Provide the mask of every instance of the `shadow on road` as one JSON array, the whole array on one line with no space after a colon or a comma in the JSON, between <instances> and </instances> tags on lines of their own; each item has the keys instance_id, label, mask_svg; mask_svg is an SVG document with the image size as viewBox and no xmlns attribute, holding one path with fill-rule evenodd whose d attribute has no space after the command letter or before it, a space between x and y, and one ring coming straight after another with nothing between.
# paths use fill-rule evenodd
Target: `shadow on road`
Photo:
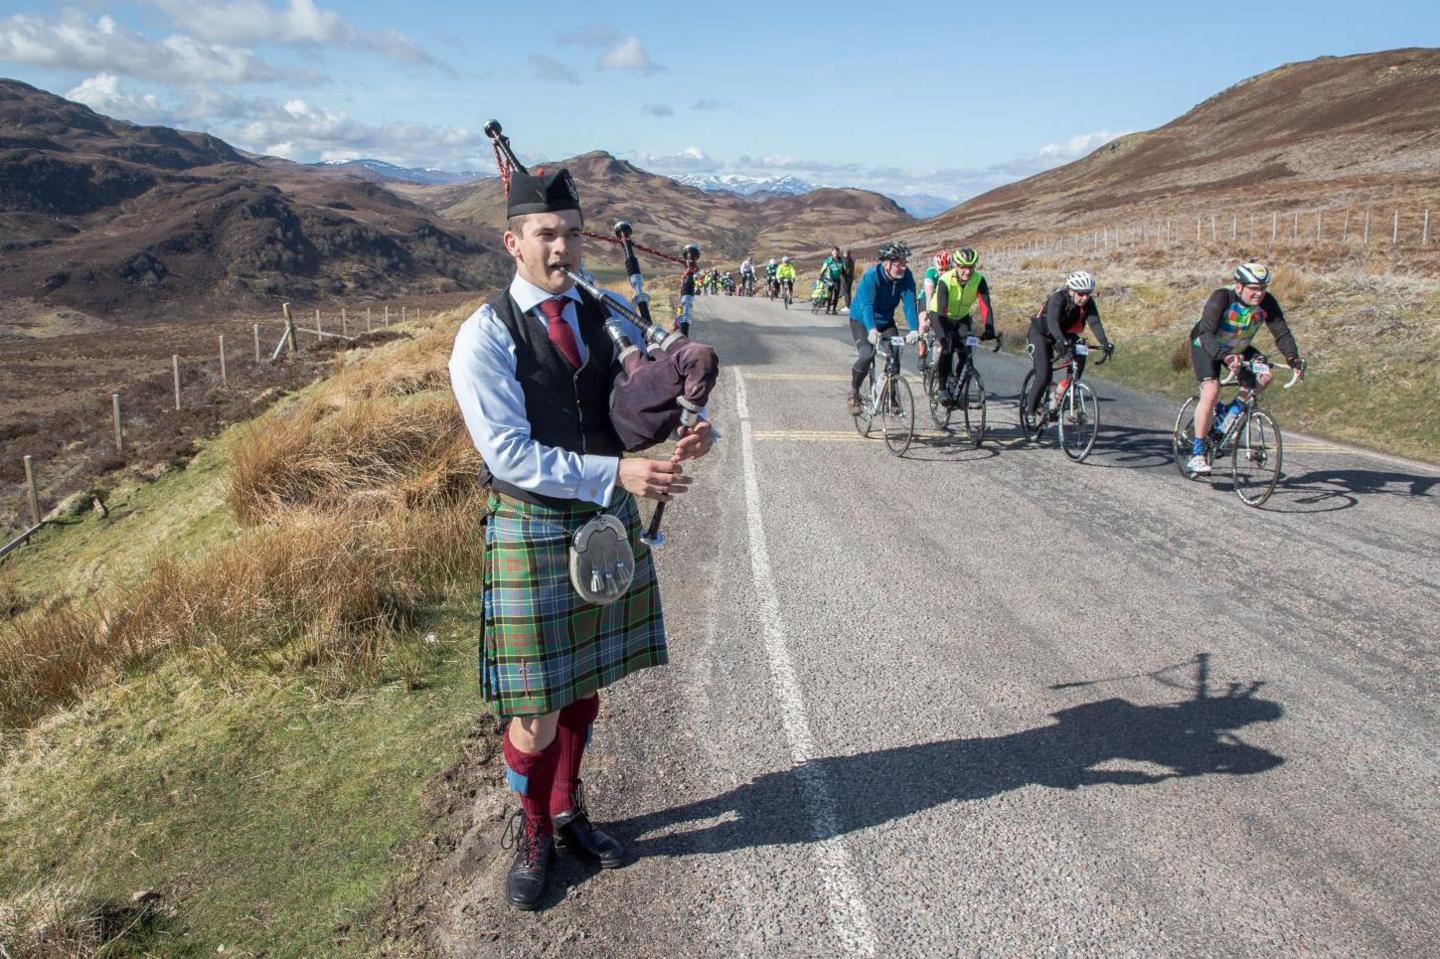
<instances>
[{"instance_id":1,"label":"shadow on road","mask_svg":"<svg viewBox=\"0 0 1440 959\"><path fill-rule=\"evenodd\" d=\"M1255 775L1282 765L1283 757L1242 741L1234 731L1253 723L1278 721L1285 712L1278 703L1259 697L1263 682L1231 683L1220 691L1209 688L1209 654L1201 653L1189 661L1144 675L1182 689L1165 674L1193 666L1195 677L1184 700L1144 707L1119 697L1102 699L1054 712L1052 723L1005 736L933 742L848 756L827 757L760 777L712 798L612 824L638 856L710 854L744 848L820 841L899 819L951 802L983 799L1031 784L1071 790L1094 785L1145 786L1173 779L1210 775ZM833 815L812 818L804 807L818 784L833 801ZM1054 688L1078 688L1110 680L1068 683ZM1145 764L1146 770L1118 764Z\"/></svg>"},{"instance_id":2,"label":"shadow on road","mask_svg":"<svg viewBox=\"0 0 1440 959\"><path fill-rule=\"evenodd\" d=\"M1172 436L1171 431L1136 427L1107 425L1102 422L1093 451L1086 464L1105 468L1148 469L1170 465L1173 461Z\"/></svg>"}]
</instances>

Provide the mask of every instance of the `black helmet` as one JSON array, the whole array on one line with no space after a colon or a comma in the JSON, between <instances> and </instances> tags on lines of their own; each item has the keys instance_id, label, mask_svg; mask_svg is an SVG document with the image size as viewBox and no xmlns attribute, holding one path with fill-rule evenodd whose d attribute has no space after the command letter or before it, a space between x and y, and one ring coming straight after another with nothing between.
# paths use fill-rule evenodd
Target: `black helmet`
<instances>
[{"instance_id":1,"label":"black helmet","mask_svg":"<svg viewBox=\"0 0 1440 959\"><path fill-rule=\"evenodd\" d=\"M692 243L685 246L682 250L682 257L689 259L698 260L701 254L701 251L698 245Z\"/></svg>"},{"instance_id":2,"label":"black helmet","mask_svg":"<svg viewBox=\"0 0 1440 959\"><path fill-rule=\"evenodd\" d=\"M883 261L888 260L908 260L911 254L909 248L902 241L888 241L881 246L878 253L878 258Z\"/></svg>"}]
</instances>

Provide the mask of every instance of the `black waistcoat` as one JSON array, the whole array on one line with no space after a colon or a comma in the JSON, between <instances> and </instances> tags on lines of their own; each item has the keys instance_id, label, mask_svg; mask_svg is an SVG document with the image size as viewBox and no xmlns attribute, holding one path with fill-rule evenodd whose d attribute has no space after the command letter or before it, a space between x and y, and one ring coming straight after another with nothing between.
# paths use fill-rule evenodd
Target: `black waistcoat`
<instances>
[{"instance_id":1,"label":"black waistcoat","mask_svg":"<svg viewBox=\"0 0 1440 959\"><path fill-rule=\"evenodd\" d=\"M521 312L508 291L489 305L511 336L516 348L516 377L522 389L532 438L542 444L573 452L620 457L624 448L613 428L609 414L611 389L618 370L617 351L604 326L607 313L599 303L581 290L581 303L577 305L580 333L587 352L586 361L576 371L549 340L545 324ZM575 501L547 496L524 489L494 477L492 489L527 502L556 507L572 506Z\"/></svg>"}]
</instances>

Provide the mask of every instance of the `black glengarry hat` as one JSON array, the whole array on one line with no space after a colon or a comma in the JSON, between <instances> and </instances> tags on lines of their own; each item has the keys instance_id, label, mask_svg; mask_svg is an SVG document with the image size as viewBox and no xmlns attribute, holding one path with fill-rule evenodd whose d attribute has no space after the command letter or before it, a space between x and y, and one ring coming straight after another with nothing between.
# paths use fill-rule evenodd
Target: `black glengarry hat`
<instances>
[{"instance_id":1,"label":"black glengarry hat","mask_svg":"<svg viewBox=\"0 0 1440 959\"><path fill-rule=\"evenodd\" d=\"M568 170L561 168L550 172L538 170L533 174L515 172L511 174L507 207L507 217L538 213L553 213L580 209L579 198L574 182Z\"/></svg>"}]
</instances>

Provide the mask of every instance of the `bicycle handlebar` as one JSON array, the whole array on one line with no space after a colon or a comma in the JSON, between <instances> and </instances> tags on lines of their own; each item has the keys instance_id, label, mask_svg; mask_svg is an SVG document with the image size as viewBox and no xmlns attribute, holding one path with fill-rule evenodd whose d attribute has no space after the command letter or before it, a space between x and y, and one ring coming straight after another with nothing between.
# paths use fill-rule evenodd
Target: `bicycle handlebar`
<instances>
[{"instance_id":1,"label":"bicycle handlebar","mask_svg":"<svg viewBox=\"0 0 1440 959\"><path fill-rule=\"evenodd\" d=\"M1300 370L1285 363L1268 363L1268 361L1260 360L1271 369L1280 369L1291 370L1292 375L1288 381L1284 383L1282 388L1288 390L1302 380L1302 374ZM1234 384L1238 378L1235 370L1228 367L1225 375L1218 383L1223 386ZM1239 365L1253 370L1256 360L1242 360Z\"/></svg>"}]
</instances>

